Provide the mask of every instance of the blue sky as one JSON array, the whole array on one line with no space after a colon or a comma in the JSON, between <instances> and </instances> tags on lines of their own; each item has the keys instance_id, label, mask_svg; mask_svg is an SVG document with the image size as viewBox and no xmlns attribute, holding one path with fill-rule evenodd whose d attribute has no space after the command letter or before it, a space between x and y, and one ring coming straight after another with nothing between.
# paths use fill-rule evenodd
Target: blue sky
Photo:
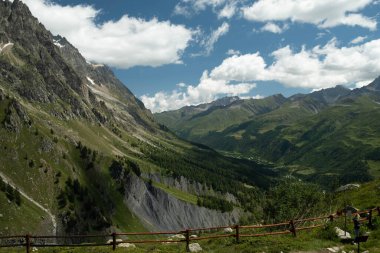
<instances>
[{"instance_id":1,"label":"blue sky","mask_svg":"<svg viewBox=\"0 0 380 253\"><path fill-rule=\"evenodd\" d=\"M24 0L28 5L35 16L52 32L66 37L89 61L109 65L128 88L153 111L173 110L186 105L208 102L220 97L235 95L258 98L280 93L288 96L300 92L304 93L337 85L345 85L351 88L358 87L368 83L380 74L380 35L378 29L380 2L376 0L342 0L338 1L322 0L142 0L109 1L99 0L88 1L81 0Z\"/></svg>"}]
</instances>

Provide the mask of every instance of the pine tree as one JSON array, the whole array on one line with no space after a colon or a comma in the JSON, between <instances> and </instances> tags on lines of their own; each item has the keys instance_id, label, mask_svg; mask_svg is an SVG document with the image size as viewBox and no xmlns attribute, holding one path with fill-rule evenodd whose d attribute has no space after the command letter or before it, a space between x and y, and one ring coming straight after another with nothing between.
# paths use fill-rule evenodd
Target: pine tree
<instances>
[{"instance_id":1,"label":"pine tree","mask_svg":"<svg viewBox=\"0 0 380 253\"><path fill-rule=\"evenodd\" d=\"M14 192L14 200L17 205L20 206L22 202L21 195L18 189L15 189Z\"/></svg>"}]
</instances>

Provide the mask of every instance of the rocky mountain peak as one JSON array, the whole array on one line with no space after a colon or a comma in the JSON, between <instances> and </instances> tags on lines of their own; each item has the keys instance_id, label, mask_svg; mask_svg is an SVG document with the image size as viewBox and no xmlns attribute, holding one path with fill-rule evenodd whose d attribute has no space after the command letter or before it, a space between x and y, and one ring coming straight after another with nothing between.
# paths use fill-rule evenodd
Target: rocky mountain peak
<instances>
[{"instance_id":1,"label":"rocky mountain peak","mask_svg":"<svg viewBox=\"0 0 380 253\"><path fill-rule=\"evenodd\" d=\"M380 91L380 76L378 77L374 80L374 81L369 84L370 85L365 86L366 89L377 91Z\"/></svg>"},{"instance_id":2,"label":"rocky mountain peak","mask_svg":"<svg viewBox=\"0 0 380 253\"><path fill-rule=\"evenodd\" d=\"M1 52L0 69L0 80L11 93L16 93L30 102L51 103L51 113L62 118L82 117L91 120L105 122L104 119L117 118L122 125L148 128L152 130L155 126L151 114L137 98L118 80L107 66L89 63L74 46L69 43L67 39L59 35L53 36L31 13L26 5L20 1L0 1L0 40L0 46L11 43L12 47L7 47L7 50ZM101 101L104 106L99 106Z\"/></svg>"}]
</instances>

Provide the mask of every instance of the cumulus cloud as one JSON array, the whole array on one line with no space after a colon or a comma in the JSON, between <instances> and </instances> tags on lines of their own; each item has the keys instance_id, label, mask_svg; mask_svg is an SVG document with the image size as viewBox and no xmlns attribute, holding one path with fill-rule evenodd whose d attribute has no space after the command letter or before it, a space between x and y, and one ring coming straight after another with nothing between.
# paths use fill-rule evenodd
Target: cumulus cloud
<instances>
[{"instance_id":1,"label":"cumulus cloud","mask_svg":"<svg viewBox=\"0 0 380 253\"><path fill-rule=\"evenodd\" d=\"M377 21L363 15L358 12L369 5L374 0L342 0L338 1L322 0L318 1L312 0L259 0L254 2L251 6L246 6L242 8L244 18L248 20L261 22L282 21L288 21L314 24L322 28L334 27L339 25L356 26L360 26L372 30L376 30Z\"/></svg>"},{"instance_id":2,"label":"cumulus cloud","mask_svg":"<svg viewBox=\"0 0 380 253\"><path fill-rule=\"evenodd\" d=\"M247 96L255 86L256 81L275 81L289 87L307 88L317 90L338 85L345 85L351 87L359 87L368 83L380 74L380 39L370 41L366 43L349 47L338 47L337 39L333 39L323 46L318 46L308 49L304 47L296 52L289 45L273 51L270 56L274 59L271 64L267 64L259 52L241 55L233 55L223 60L221 64L210 71L205 71L197 86L189 85L183 93L176 90L170 93L159 92L153 96L146 95L141 98L145 105L154 112L177 109L183 106L209 102L214 100L222 95L232 95Z\"/></svg>"},{"instance_id":3,"label":"cumulus cloud","mask_svg":"<svg viewBox=\"0 0 380 253\"><path fill-rule=\"evenodd\" d=\"M188 17L200 13L208 8L212 8L213 12L217 14L218 18L225 18L229 19L233 17L237 12L238 8L238 5L246 0L181 0L175 7L172 14L178 15L182 15Z\"/></svg>"},{"instance_id":4,"label":"cumulus cloud","mask_svg":"<svg viewBox=\"0 0 380 253\"><path fill-rule=\"evenodd\" d=\"M264 60L259 53L253 53L255 54L234 55L224 60L221 65L215 68L211 71L210 75L213 79L218 80L245 81L262 80L266 78L266 64Z\"/></svg>"},{"instance_id":5,"label":"cumulus cloud","mask_svg":"<svg viewBox=\"0 0 380 253\"><path fill-rule=\"evenodd\" d=\"M226 80L216 80L210 77L208 71L204 71L198 85L188 85L185 91L175 90L171 92L159 92L152 96L144 95L140 98L145 105L145 106L154 112L159 112L178 109L184 106L211 102L221 96L238 96L244 94L248 94L252 89L256 87L256 84L247 82L233 84Z\"/></svg>"},{"instance_id":6,"label":"cumulus cloud","mask_svg":"<svg viewBox=\"0 0 380 253\"><path fill-rule=\"evenodd\" d=\"M111 66L122 68L129 68L135 66L160 66L166 64L180 63L183 51L188 47L194 33L195 32L181 25L177 25L173 24L168 21L159 21L155 18L147 20L132 17L125 15L118 20L114 21L108 21L101 24L96 24L95 20L101 11L87 5L64 6L45 0L23 0L28 6L33 14L54 34L59 34L67 38L84 56L88 60L107 64Z\"/></svg>"},{"instance_id":7,"label":"cumulus cloud","mask_svg":"<svg viewBox=\"0 0 380 253\"><path fill-rule=\"evenodd\" d=\"M272 22L269 22L267 23L259 30L273 33L275 33L279 34L285 31L288 27L289 26L285 25L282 27L281 27L278 25Z\"/></svg>"},{"instance_id":8,"label":"cumulus cloud","mask_svg":"<svg viewBox=\"0 0 380 253\"><path fill-rule=\"evenodd\" d=\"M367 36L359 36L357 37L350 42L350 44L359 44L363 42L363 41L367 39Z\"/></svg>"},{"instance_id":9,"label":"cumulus cloud","mask_svg":"<svg viewBox=\"0 0 380 253\"><path fill-rule=\"evenodd\" d=\"M380 40L373 40L364 44L350 47L344 47L338 48L335 38L323 46L317 46L311 49L306 49L304 46L300 51L295 52L288 46L282 47L272 53L273 61L272 65L267 65L259 53L242 55L238 56L234 55L224 60L222 64L212 70L210 76L215 79L242 81L277 81L289 87L298 87L314 89L331 87L337 85L349 85L363 81L373 79L380 74L380 63L378 60L380 56Z\"/></svg>"}]
</instances>

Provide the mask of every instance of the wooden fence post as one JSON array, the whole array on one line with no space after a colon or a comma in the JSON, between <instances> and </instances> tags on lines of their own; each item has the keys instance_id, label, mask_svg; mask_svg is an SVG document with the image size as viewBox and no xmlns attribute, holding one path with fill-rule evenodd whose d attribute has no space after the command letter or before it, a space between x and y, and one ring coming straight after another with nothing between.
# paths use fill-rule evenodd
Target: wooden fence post
<instances>
[{"instance_id":1,"label":"wooden fence post","mask_svg":"<svg viewBox=\"0 0 380 253\"><path fill-rule=\"evenodd\" d=\"M186 251L189 252L190 252L189 243L190 245L190 232L188 229L185 231L186 233L185 237L186 235Z\"/></svg>"},{"instance_id":2,"label":"wooden fence post","mask_svg":"<svg viewBox=\"0 0 380 253\"><path fill-rule=\"evenodd\" d=\"M235 235L236 239L236 243L239 243L240 241L240 240L239 225L237 225L235 226L236 234Z\"/></svg>"},{"instance_id":3,"label":"wooden fence post","mask_svg":"<svg viewBox=\"0 0 380 253\"><path fill-rule=\"evenodd\" d=\"M291 228L291 232L292 232L294 237L296 237L296 228L293 220L291 220L290 223Z\"/></svg>"},{"instance_id":4,"label":"wooden fence post","mask_svg":"<svg viewBox=\"0 0 380 253\"><path fill-rule=\"evenodd\" d=\"M115 232L113 233L112 234L112 246L114 252L116 249L116 236Z\"/></svg>"},{"instance_id":5,"label":"wooden fence post","mask_svg":"<svg viewBox=\"0 0 380 253\"><path fill-rule=\"evenodd\" d=\"M26 253L30 253L30 236L28 233L25 237L26 242L25 246L26 244Z\"/></svg>"},{"instance_id":6,"label":"wooden fence post","mask_svg":"<svg viewBox=\"0 0 380 253\"><path fill-rule=\"evenodd\" d=\"M372 208L369 212L368 221L369 226L372 227Z\"/></svg>"}]
</instances>

